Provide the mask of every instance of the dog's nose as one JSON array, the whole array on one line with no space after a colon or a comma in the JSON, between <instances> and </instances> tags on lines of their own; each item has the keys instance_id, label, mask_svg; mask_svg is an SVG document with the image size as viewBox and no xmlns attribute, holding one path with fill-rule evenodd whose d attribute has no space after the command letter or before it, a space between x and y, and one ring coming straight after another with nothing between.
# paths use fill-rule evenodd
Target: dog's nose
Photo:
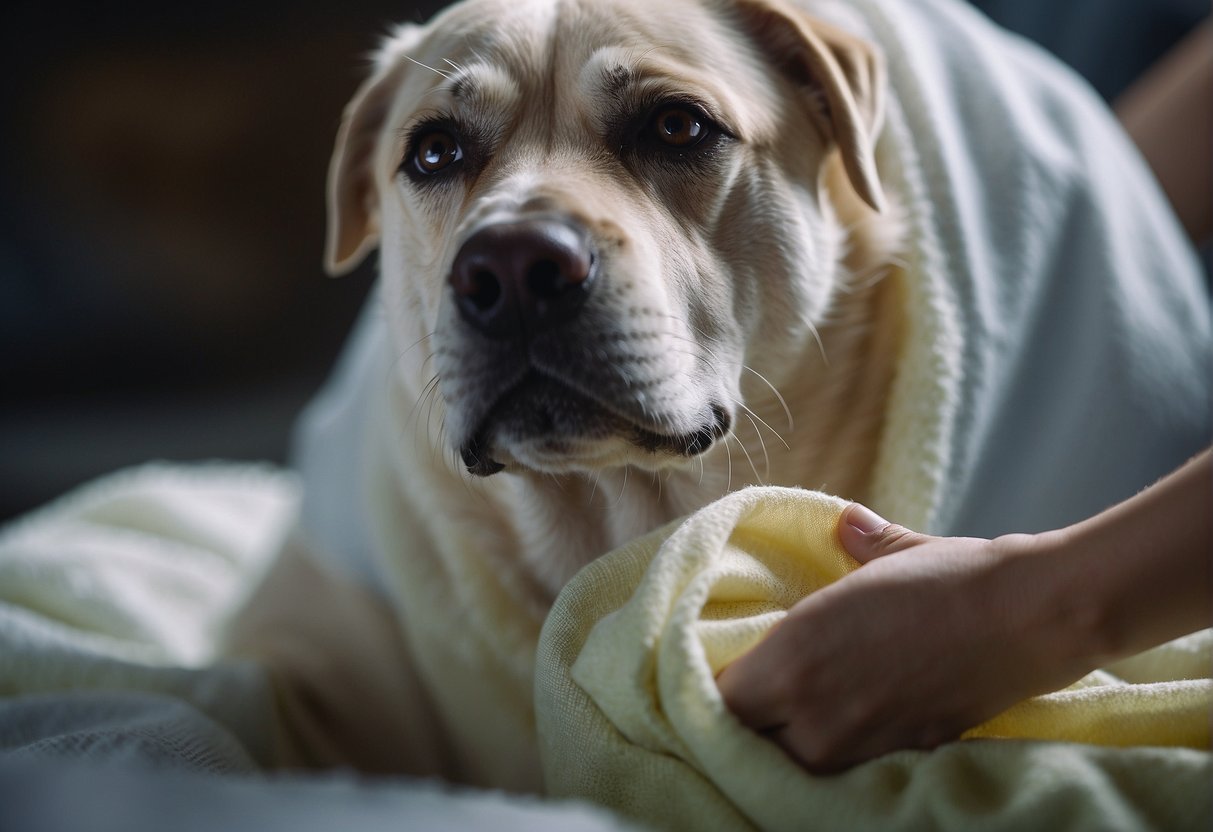
<instances>
[{"instance_id":1,"label":"dog's nose","mask_svg":"<svg viewBox=\"0 0 1213 832\"><path fill-rule=\"evenodd\" d=\"M596 258L588 232L566 220L544 216L492 224L479 230L465 242L455 258L450 277L459 310L466 321L489 337L503 339L540 331L570 320L576 313L592 287L596 271Z\"/></svg>"}]
</instances>

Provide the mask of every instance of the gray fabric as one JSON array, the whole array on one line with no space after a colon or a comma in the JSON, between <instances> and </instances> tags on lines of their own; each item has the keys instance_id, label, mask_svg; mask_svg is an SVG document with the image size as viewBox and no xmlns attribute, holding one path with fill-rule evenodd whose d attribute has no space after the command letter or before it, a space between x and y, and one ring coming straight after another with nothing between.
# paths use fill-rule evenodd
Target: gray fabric
<instances>
[{"instance_id":1,"label":"gray fabric","mask_svg":"<svg viewBox=\"0 0 1213 832\"><path fill-rule=\"evenodd\" d=\"M217 773L253 773L258 767L236 738L226 728L181 699L150 693L115 691L80 691L0 699L0 759L16 762L65 760L109 766L142 766L165 770Z\"/></svg>"},{"instance_id":2,"label":"gray fabric","mask_svg":"<svg viewBox=\"0 0 1213 832\"><path fill-rule=\"evenodd\" d=\"M361 781L348 776L262 778L185 775L164 771L100 770L84 766L13 765L0 759L0 829L27 832L146 832L165 830L176 832L373 832L416 829L432 832L480 829L508 832L605 832L634 829L601 810L578 804L557 804L500 793L459 791L431 783L400 780Z\"/></svg>"}]
</instances>

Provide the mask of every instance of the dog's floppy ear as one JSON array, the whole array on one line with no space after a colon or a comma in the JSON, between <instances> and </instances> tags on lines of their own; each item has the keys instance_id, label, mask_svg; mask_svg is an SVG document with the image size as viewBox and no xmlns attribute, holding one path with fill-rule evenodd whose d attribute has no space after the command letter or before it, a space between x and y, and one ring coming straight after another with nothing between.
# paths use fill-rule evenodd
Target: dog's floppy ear
<instances>
[{"instance_id":1,"label":"dog's floppy ear","mask_svg":"<svg viewBox=\"0 0 1213 832\"><path fill-rule=\"evenodd\" d=\"M398 88L406 72L407 60L400 57L401 50L415 45L420 27L404 26L390 40L378 63L378 69L362 84L346 107L329 167L327 190L328 223L324 266L329 275L340 276L352 271L377 244L379 237L378 195L374 171L374 158L382 130Z\"/></svg>"},{"instance_id":2,"label":"dog's floppy ear","mask_svg":"<svg viewBox=\"0 0 1213 832\"><path fill-rule=\"evenodd\" d=\"M838 145L849 180L857 194L876 211L884 209L884 198L876 169L874 147L882 122L886 78L883 57L871 44L777 0L736 0L736 8L750 28L761 50L773 59L795 81L821 94L824 106L813 105L812 112L824 134Z\"/></svg>"}]
</instances>

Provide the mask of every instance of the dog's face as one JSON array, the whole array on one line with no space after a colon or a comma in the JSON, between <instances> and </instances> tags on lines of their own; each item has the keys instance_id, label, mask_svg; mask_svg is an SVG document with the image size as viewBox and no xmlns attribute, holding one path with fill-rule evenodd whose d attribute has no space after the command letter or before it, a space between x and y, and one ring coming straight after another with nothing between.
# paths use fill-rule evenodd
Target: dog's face
<instances>
[{"instance_id":1,"label":"dog's face","mask_svg":"<svg viewBox=\"0 0 1213 832\"><path fill-rule=\"evenodd\" d=\"M860 42L769 0L643 3L638 0L467 0L424 27L404 27L383 49L377 70L348 108L330 178L329 269L346 271L376 244L381 249L382 280L404 384L419 397L434 384L441 397L445 437L474 475L515 467L545 472L589 471L625 464L657 469L702 454L728 431L743 407L742 374L773 375L804 350L835 289L844 236L818 186L824 161L837 148L855 192L875 208L881 200L870 148L879 120L879 59Z\"/></svg>"}]
</instances>

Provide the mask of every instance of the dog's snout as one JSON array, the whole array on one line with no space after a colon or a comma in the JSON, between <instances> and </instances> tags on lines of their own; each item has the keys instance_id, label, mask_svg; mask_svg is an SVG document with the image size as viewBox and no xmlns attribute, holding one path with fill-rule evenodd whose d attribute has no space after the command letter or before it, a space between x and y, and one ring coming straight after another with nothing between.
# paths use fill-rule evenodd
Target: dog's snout
<instances>
[{"instance_id":1,"label":"dog's snout","mask_svg":"<svg viewBox=\"0 0 1213 832\"><path fill-rule=\"evenodd\" d=\"M542 330L569 320L574 316L592 287L597 265L593 246L587 232L569 221L545 216L492 224L479 230L464 243L453 263L450 279L460 313L469 324L490 337L504 339Z\"/></svg>"}]
</instances>

